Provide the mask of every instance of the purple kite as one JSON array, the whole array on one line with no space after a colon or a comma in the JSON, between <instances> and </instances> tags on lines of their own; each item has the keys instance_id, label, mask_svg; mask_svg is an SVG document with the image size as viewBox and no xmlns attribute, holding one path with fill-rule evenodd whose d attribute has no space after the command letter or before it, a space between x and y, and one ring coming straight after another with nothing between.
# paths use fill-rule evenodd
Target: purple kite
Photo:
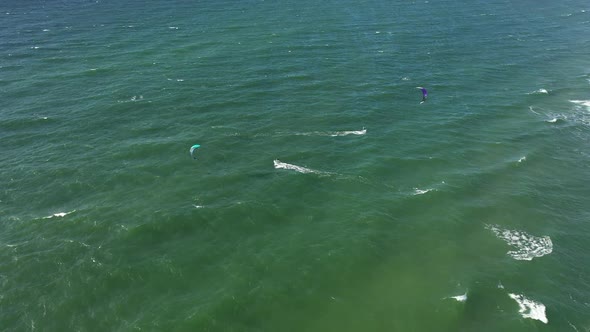
<instances>
[{"instance_id":1,"label":"purple kite","mask_svg":"<svg viewBox=\"0 0 590 332\"><path fill-rule=\"evenodd\" d=\"M421 90L423 95L423 97L421 103L424 103L426 100L428 96L428 93L426 89L422 87L416 87L416 88Z\"/></svg>"}]
</instances>

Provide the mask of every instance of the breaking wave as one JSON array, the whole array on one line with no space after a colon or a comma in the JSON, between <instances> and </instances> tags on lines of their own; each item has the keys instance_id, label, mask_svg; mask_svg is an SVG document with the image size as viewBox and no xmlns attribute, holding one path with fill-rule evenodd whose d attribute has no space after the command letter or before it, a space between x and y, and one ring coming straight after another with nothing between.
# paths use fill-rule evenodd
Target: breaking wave
<instances>
[{"instance_id":1,"label":"breaking wave","mask_svg":"<svg viewBox=\"0 0 590 332\"><path fill-rule=\"evenodd\" d=\"M526 233L526 232L515 230L503 229L495 225L489 225L485 227L493 232L494 232L497 237L505 241L509 245L515 247L515 250L508 251L507 254L517 260L532 260L533 258L540 257L550 254L553 249L553 245L549 236L536 237Z\"/></svg>"},{"instance_id":2,"label":"breaking wave","mask_svg":"<svg viewBox=\"0 0 590 332\"><path fill-rule=\"evenodd\" d=\"M523 318L528 318L535 319L547 324L548 322L545 311L546 310L545 305L539 302L536 302L527 298L523 295L509 293L510 298L511 298L517 302L519 306L519 312Z\"/></svg>"},{"instance_id":3,"label":"breaking wave","mask_svg":"<svg viewBox=\"0 0 590 332\"><path fill-rule=\"evenodd\" d=\"M63 217L72 213L76 211L77 210L72 210L74 211L64 212L56 213L52 215L44 217L42 218L44 219L48 219L58 217Z\"/></svg>"}]
</instances>

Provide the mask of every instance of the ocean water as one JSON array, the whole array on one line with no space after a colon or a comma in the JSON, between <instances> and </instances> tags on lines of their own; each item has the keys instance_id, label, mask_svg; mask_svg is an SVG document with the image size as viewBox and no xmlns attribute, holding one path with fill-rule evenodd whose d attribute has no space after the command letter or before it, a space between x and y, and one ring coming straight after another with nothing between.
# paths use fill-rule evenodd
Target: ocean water
<instances>
[{"instance_id":1,"label":"ocean water","mask_svg":"<svg viewBox=\"0 0 590 332\"><path fill-rule=\"evenodd\" d=\"M8 331L590 331L590 6L587 1L381 1L217 1L7 0L0 5L0 327ZM417 85L429 89L429 99L423 104ZM188 153L193 144L201 144L193 160Z\"/></svg>"}]
</instances>

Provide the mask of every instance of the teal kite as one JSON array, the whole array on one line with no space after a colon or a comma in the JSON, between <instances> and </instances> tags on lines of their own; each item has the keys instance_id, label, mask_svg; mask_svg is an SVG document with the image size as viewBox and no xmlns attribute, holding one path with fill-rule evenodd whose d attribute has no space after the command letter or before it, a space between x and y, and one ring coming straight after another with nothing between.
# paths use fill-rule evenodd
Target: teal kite
<instances>
[{"instance_id":1,"label":"teal kite","mask_svg":"<svg viewBox=\"0 0 590 332\"><path fill-rule=\"evenodd\" d=\"M197 159L195 155L194 154L195 150L199 148L201 146L198 144L193 145L190 149L190 154L193 159Z\"/></svg>"}]
</instances>

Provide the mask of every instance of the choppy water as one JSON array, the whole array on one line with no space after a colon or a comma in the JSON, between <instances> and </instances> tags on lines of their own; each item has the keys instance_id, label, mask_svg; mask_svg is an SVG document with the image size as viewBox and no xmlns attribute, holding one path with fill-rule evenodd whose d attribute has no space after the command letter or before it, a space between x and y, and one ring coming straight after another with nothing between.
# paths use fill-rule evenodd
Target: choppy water
<instances>
[{"instance_id":1,"label":"choppy water","mask_svg":"<svg viewBox=\"0 0 590 332\"><path fill-rule=\"evenodd\" d=\"M11 331L539 331L590 331L590 185L590 7L586 1L477 1L473 2L307 1L54 1L0 2L0 326ZM418 85L429 89L429 100L421 105ZM189 147L200 143L196 161L189 157Z\"/></svg>"}]
</instances>

